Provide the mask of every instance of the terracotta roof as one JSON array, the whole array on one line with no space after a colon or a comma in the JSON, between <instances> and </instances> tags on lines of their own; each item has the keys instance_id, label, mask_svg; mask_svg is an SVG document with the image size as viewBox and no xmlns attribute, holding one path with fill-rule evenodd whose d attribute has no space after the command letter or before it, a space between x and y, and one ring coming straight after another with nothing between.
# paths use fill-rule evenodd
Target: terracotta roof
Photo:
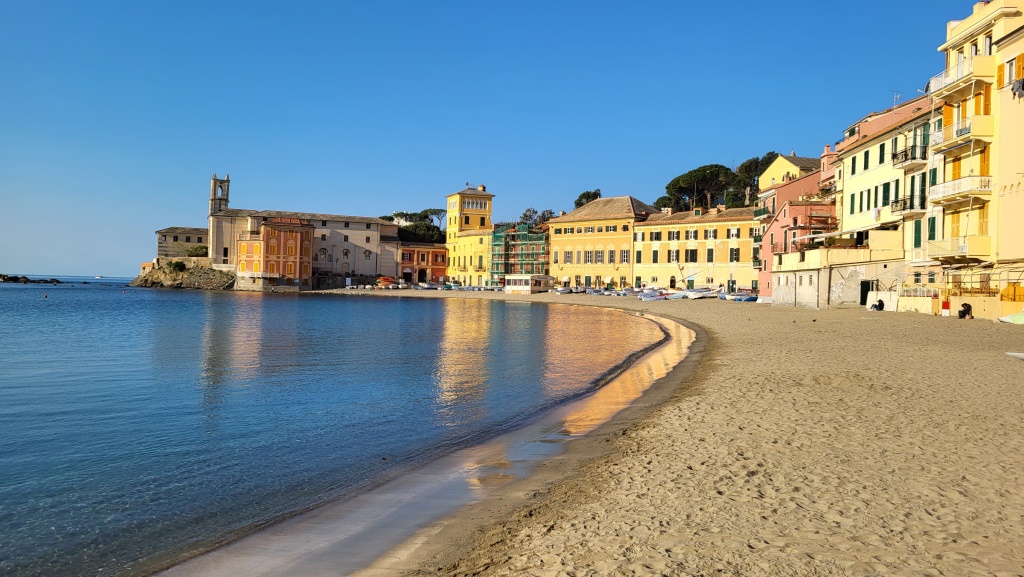
<instances>
[{"instance_id":1,"label":"terracotta roof","mask_svg":"<svg viewBox=\"0 0 1024 577\"><path fill-rule=\"evenodd\" d=\"M494 195L483 190L483 191L476 188L468 188L452 193L446 196L452 196L460 194L469 195L482 196L493 197Z\"/></svg>"},{"instance_id":2,"label":"terracotta roof","mask_svg":"<svg viewBox=\"0 0 1024 577\"><path fill-rule=\"evenodd\" d=\"M703 208L701 216L696 216L692 210L668 214L660 212L651 216L643 223L638 223L637 226L673 224L693 224L705 222L729 222L754 220L755 207L739 207L726 209L716 213L709 213Z\"/></svg>"},{"instance_id":3,"label":"terracotta roof","mask_svg":"<svg viewBox=\"0 0 1024 577\"><path fill-rule=\"evenodd\" d=\"M318 213L310 213L279 211L273 211L270 210L251 213L251 216L274 218L293 218L310 220L329 221L356 222L368 223L382 225L388 225L393 223L374 217L369 217L338 215Z\"/></svg>"},{"instance_id":4,"label":"terracotta roof","mask_svg":"<svg viewBox=\"0 0 1024 577\"><path fill-rule=\"evenodd\" d=\"M621 197L598 198L577 209L563 216L556 217L547 222L551 225L567 222L573 222L589 220L616 219L628 218L634 220L644 220L650 215L660 213L659 210L630 196L619 196Z\"/></svg>"},{"instance_id":5,"label":"terracotta roof","mask_svg":"<svg viewBox=\"0 0 1024 577\"><path fill-rule=\"evenodd\" d=\"M175 234L198 235L205 235L209 232L207 228L176 227L175 227L169 227L155 232L158 234Z\"/></svg>"},{"instance_id":6,"label":"terracotta roof","mask_svg":"<svg viewBox=\"0 0 1024 577\"><path fill-rule=\"evenodd\" d=\"M789 156L783 156L783 158L801 169L814 170L820 169L821 162L820 158Z\"/></svg>"}]
</instances>

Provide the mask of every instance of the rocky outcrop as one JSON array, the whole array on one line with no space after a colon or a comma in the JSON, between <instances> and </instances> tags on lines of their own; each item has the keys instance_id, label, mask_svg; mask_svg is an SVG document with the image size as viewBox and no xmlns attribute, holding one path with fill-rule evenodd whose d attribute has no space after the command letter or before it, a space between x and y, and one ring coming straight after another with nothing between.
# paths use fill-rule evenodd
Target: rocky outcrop
<instances>
[{"instance_id":1,"label":"rocky outcrop","mask_svg":"<svg viewBox=\"0 0 1024 577\"><path fill-rule=\"evenodd\" d=\"M195 266L181 270L171 261L158 268L154 268L131 281L130 286L136 287L159 288L177 288L211 290L227 290L233 287L236 277L231 273L215 270L211 268Z\"/></svg>"},{"instance_id":2,"label":"rocky outcrop","mask_svg":"<svg viewBox=\"0 0 1024 577\"><path fill-rule=\"evenodd\" d=\"M62 284L61 281L54 278L46 279L29 279L28 277L12 275L0 274L0 282L18 283L27 284L31 283L38 284Z\"/></svg>"}]
</instances>

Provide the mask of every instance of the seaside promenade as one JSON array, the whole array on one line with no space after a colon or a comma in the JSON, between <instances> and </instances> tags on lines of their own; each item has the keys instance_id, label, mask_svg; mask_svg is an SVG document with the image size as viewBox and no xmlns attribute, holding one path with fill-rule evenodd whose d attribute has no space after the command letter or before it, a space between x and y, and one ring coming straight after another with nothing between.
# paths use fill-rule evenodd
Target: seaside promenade
<instances>
[{"instance_id":1,"label":"seaside promenade","mask_svg":"<svg viewBox=\"0 0 1024 577\"><path fill-rule=\"evenodd\" d=\"M518 297L489 293L422 291L377 291L382 297L477 298L567 303L647 311L696 327L704 349L684 373L670 375L673 392L638 420L613 423L571 445L566 455L548 461L536 474L420 532L359 575L576 575L1021 575L1024 568L1024 363L1004 353L1024 350L1023 328L986 321L854 310L812 311L724 301L637 301L625 298L546 294Z\"/></svg>"}]
</instances>

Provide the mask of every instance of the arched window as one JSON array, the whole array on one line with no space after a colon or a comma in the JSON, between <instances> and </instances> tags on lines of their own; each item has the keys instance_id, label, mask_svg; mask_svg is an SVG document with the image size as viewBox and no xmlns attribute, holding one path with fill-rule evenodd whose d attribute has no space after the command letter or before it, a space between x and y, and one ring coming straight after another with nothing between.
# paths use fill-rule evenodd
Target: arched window
<instances>
[{"instance_id":1,"label":"arched window","mask_svg":"<svg viewBox=\"0 0 1024 577\"><path fill-rule=\"evenodd\" d=\"M295 267L294 263L290 262L286 264L286 273L289 277L290 276L294 275Z\"/></svg>"},{"instance_id":2,"label":"arched window","mask_svg":"<svg viewBox=\"0 0 1024 577\"><path fill-rule=\"evenodd\" d=\"M259 255L261 251L261 247L258 243L253 245L253 254L255 255Z\"/></svg>"},{"instance_id":3,"label":"arched window","mask_svg":"<svg viewBox=\"0 0 1024 577\"><path fill-rule=\"evenodd\" d=\"M343 249L342 253L344 258L347 260L349 257L350 253L349 249Z\"/></svg>"},{"instance_id":4,"label":"arched window","mask_svg":"<svg viewBox=\"0 0 1024 577\"><path fill-rule=\"evenodd\" d=\"M277 265L275 262L272 262L268 263L268 272L271 274L276 274L277 272Z\"/></svg>"},{"instance_id":5,"label":"arched window","mask_svg":"<svg viewBox=\"0 0 1024 577\"><path fill-rule=\"evenodd\" d=\"M239 271L242 272L246 272L246 265L245 261L240 261L239 264Z\"/></svg>"},{"instance_id":6,"label":"arched window","mask_svg":"<svg viewBox=\"0 0 1024 577\"><path fill-rule=\"evenodd\" d=\"M258 261L253 263L253 272L255 273L259 273L260 271L260 264Z\"/></svg>"}]
</instances>

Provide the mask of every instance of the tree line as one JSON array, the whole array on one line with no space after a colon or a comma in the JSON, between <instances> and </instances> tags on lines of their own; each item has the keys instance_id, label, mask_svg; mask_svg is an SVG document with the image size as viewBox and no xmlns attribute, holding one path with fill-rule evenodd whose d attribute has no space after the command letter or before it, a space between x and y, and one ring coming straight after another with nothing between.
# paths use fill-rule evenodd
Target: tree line
<instances>
[{"instance_id":1,"label":"tree line","mask_svg":"<svg viewBox=\"0 0 1024 577\"><path fill-rule=\"evenodd\" d=\"M675 211L688 211L699 207L708 208L721 203L730 208L750 205L758 190L758 177L779 156L778 152L770 151L762 156L756 156L746 160L733 169L720 164L711 164L697 167L674 178L665 186L665 194L651 203L655 209L671 208ZM399 222L399 240L410 242L445 243L443 226L448 211L440 208L431 208L416 212L397 212L379 218L391 222ZM527 207L517 222L533 226L540 225L555 217L556 213L551 209L538 210L532 207ZM577 209L601 197L601 190L597 188L581 193L574 202L574 208Z\"/></svg>"}]
</instances>

